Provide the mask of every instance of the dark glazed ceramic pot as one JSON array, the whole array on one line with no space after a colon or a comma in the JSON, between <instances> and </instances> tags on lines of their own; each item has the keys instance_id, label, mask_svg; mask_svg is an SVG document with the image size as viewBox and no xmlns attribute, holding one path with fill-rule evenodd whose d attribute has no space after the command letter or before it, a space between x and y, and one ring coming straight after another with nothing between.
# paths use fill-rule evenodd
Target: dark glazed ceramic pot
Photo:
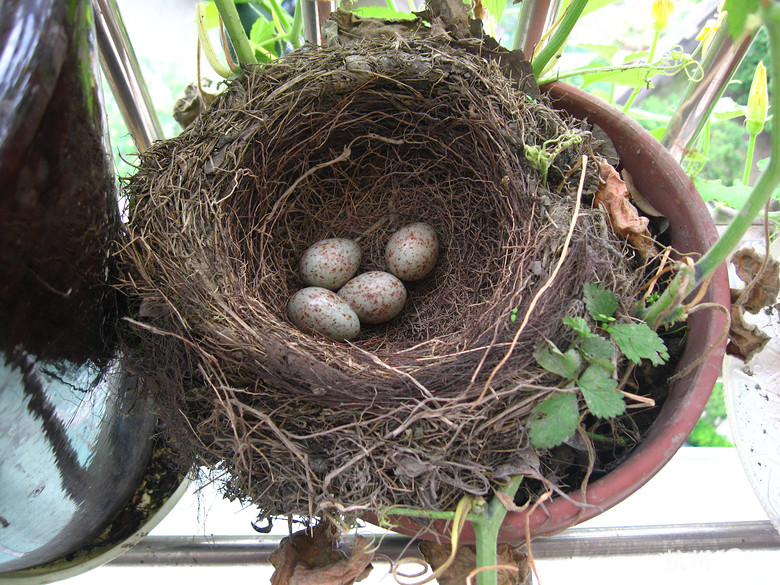
<instances>
[{"instance_id":1,"label":"dark glazed ceramic pot","mask_svg":"<svg viewBox=\"0 0 780 585\"><path fill-rule=\"evenodd\" d=\"M139 487L152 450L156 419L134 380L123 372L117 352L116 332L122 304L111 283L114 273L110 251L120 226L113 174L103 142L102 120L90 41L93 34L89 0L9 0L4 2L0 24L0 272L0 507L0 581L14 572L74 557L78 551L108 531Z\"/></svg>"},{"instance_id":2,"label":"dark glazed ceramic pot","mask_svg":"<svg viewBox=\"0 0 780 585\"><path fill-rule=\"evenodd\" d=\"M688 341L677 371L682 371L703 356L708 356L685 376L671 382L668 396L649 432L639 447L616 469L589 485L586 496L588 506L584 507L556 496L530 514L509 512L499 535L500 542L524 542L527 522L533 536L549 535L595 516L625 499L641 487L663 467L683 444L699 418L721 370L726 341L717 343L726 324L722 311L704 310L688 318ZM585 92L563 83L554 83L543 88L553 100L555 106L578 118L584 118L602 128L614 142L623 165L630 173L637 188L670 222L669 231L673 247L681 253L703 253L715 242L717 232L703 201L684 171L655 138L623 113ZM397 531L425 538L449 538L449 523L439 521L426 530L408 518L394 517ZM715 274L702 301L730 306L730 297L726 268L722 267ZM461 537L462 542L473 542L474 535L468 523ZM570 497L577 502L583 502L583 493L573 492Z\"/></svg>"}]
</instances>

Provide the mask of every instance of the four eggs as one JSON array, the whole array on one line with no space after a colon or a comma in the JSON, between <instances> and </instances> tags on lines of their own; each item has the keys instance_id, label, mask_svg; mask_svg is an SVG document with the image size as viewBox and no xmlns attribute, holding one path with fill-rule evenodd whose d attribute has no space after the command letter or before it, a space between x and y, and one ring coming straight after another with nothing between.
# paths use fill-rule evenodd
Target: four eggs
<instances>
[{"instance_id":1,"label":"four eggs","mask_svg":"<svg viewBox=\"0 0 780 585\"><path fill-rule=\"evenodd\" d=\"M293 323L301 329L313 329L337 341L353 339L360 331L360 324L376 324L388 321L400 313L407 299L407 291L402 281L417 281L431 272L438 258L439 240L435 230L427 223L414 223L401 228L389 240L385 250L385 259L389 272L371 271L356 275L363 254L355 240L343 238L333 238L319 241L305 250L300 263L301 276L307 287L295 293L288 303L288 313Z\"/></svg>"}]
</instances>

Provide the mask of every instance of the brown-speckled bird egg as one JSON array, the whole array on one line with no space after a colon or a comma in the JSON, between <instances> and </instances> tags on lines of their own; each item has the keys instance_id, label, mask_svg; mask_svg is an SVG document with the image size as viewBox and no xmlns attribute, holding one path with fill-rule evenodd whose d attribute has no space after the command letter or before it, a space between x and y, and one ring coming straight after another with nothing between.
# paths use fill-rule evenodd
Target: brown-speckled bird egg
<instances>
[{"instance_id":1,"label":"brown-speckled bird egg","mask_svg":"<svg viewBox=\"0 0 780 585\"><path fill-rule=\"evenodd\" d=\"M356 274L362 257L361 249L354 240L343 238L332 238L319 241L308 248L303 254L300 267L303 280L307 285L321 287L334 290L338 289Z\"/></svg>"},{"instance_id":2,"label":"brown-speckled bird egg","mask_svg":"<svg viewBox=\"0 0 780 585\"><path fill-rule=\"evenodd\" d=\"M342 287L338 294L347 301L362 323L371 324L376 324L388 321L399 314L405 303L407 296L406 288L400 280L391 274L383 271L370 271L359 275L353 278Z\"/></svg>"},{"instance_id":3,"label":"brown-speckled bird egg","mask_svg":"<svg viewBox=\"0 0 780 585\"><path fill-rule=\"evenodd\" d=\"M439 240L436 232L433 227L425 223L415 223L406 226L397 231L390 239L386 247L385 254L388 270L403 281L413 281L421 279L431 272L437 260L439 251Z\"/></svg>"},{"instance_id":4,"label":"brown-speckled bird egg","mask_svg":"<svg viewBox=\"0 0 780 585\"><path fill-rule=\"evenodd\" d=\"M360 323L356 314L345 300L334 292L321 287L308 287L298 291L293 295L288 304L288 313L291 320L295 325L303 330L313 329L337 341L349 340L357 336L360 331Z\"/></svg>"}]
</instances>

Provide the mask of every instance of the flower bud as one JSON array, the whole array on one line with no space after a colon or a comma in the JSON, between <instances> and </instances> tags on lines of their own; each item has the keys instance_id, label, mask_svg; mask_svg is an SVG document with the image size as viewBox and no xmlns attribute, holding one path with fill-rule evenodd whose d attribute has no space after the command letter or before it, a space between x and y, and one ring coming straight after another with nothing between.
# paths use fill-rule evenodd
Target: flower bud
<instances>
[{"instance_id":1,"label":"flower bud","mask_svg":"<svg viewBox=\"0 0 780 585\"><path fill-rule=\"evenodd\" d=\"M748 98L746 117L746 125L748 132L752 135L756 135L761 132L767 119L768 105L767 72L762 60L757 66L753 79Z\"/></svg>"},{"instance_id":2,"label":"flower bud","mask_svg":"<svg viewBox=\"0 0 780 585\"><path fill-rule=\"evenodd\" d=\"M654 0L652 5L651 16L653 28L656 32L661 32L668 26L669 19L674 7L673 0Z\"/></svg>"}]
</instances>

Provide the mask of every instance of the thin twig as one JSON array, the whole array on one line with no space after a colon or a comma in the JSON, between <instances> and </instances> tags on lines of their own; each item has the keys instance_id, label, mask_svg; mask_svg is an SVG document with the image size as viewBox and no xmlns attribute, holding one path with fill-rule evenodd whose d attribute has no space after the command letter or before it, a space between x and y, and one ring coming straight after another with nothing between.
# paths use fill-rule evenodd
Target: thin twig
<instances>
[{"instance_id":1,"label":"thin twig","mask_svg":"<svg viewBox=\"0 0 780 585\"><path fill-rule=\"evenodd\" d=\"M520 336L530 320L532 312L542 296L553 283L565 260L579 214L581 200L587 168L588 156L583 154L581 162L581 171L580 180L576 196L576 200L569 228L561 254L555 267L549 278L534 296L514 337L507 352L499 363L495 366L487 380L480 395L469 410L472 411L479 405L487 393L494 378L510 358L516 347Z\"/></svg>"}]
</instances>

